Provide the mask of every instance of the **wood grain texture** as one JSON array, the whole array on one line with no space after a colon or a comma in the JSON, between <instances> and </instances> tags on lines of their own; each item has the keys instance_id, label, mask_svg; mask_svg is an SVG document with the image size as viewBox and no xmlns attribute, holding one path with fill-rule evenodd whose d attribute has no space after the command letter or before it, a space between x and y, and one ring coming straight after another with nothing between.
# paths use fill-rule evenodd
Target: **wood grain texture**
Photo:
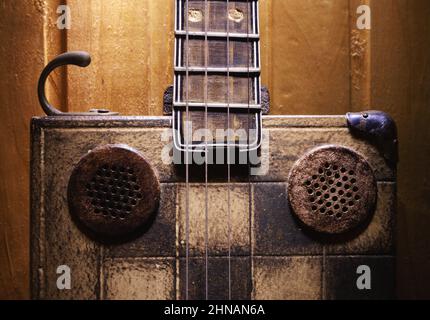
<instances>
[{"instance_id":1,"label":"wood grain texture","mask_svg":"<svg viewBox=\"0 0 430 320\"><path fill-rule=\"evenodd\" d=\"M400 152L398 202L398 289L400 298L430 298L430 238L428 234L430 227L430 172L428 168L430 157L430 133L428 126L430 119L430 42L428 41L430 32L430 2L423 0L408 1L372 0L373 15L371 67L371 103L373 107L389 112L397 122L399 129Z\"/></svg>"},{"instance_id":2,"label":"wood grain texture","mask_svg":"<svg viewBox=\"0 0 430 320\"><path fill-rule=\"evenodd\" d=\"M260 4L261 15L262 65L263 84L269 87L272 97L272 114L334 114L361 109L369 100L372 108L390 112L398 123L401 149L399 175L399 259L398 276L400 298L430 298L430 262L428 230L430 226L430 174L427 167L430 153L428 124L430 119L430 44L428 40L430 32L430 2L426 0L368 0L373 10L373 28L369 35L371 43L364 47L367 59L354 62L352 56L355 52L351 27L354 21L355 0L263 0ZM0 106L2 113L0 139L0 298L28 298L28 219L29 121L32 115L42 114L37 102L35 86L40 71L51 57L66 50L87 50L92 53L93 64L85 70L74 67L56 73L49 83L48 95L62 110L81 111L94 107L107 107L125 114L158 115L162 113L162 98L164 89L172 83L173 49L173 0L132 0L128 1L102 0L84 1L68 0L72 13L72 29L66 32L56 30L56 6L67 1L54 0L4 1L0 4ZM365 77L353 78L356 71ZM354 79L360 79L359 86L354 85Z\"/></svg>"},{"instance_id":3,"label":"wood grain texture","mask_svg":"<svg viewBox=\"0 0 430 320\"><path fill-rule=\"evenodd\" d=\"M44 1L40 0L23 2L3 1L0 6L0 108L2 116L0 134L0 272L0 299L7 298L29 298L29 292L29 147L29 139L30 117L43 113L37 103L36 87L38 76L47 60L53 55L61 43L58 39L58 32L46 33L47 29L52 29L55 21L50 6L58 1ZM58 78L56 74L51 78L47 91L52 100L57 102L62 99L54 99L63 95L61 85L57 82Z\"/></svg>"},{"instance_id":4,"label":"wood grain texture","mask_svg":"<svg viewBox=\"0 0 430 320\"><path fill-rule=\"evenodd\" d=\"M370 109L372 108L371 103L371 39L372 31L365 29L362 30L357 28L357 9L362 5L370 5L370 0L350 0L350 72L350 111L360 111Z\"/></svg>"},{"instance_id":5,"label":"wood grain texture","mask_svg":"<svg viewBox=\"0 0 430 320\"><path fill-rule=\"evenodd\" d=\"M268 85L272 100L271 109L273 114L337 114L348 112L350 92L349 75L349 8L348 1L283 0L279 1L262 1L262 29L263 83ZM269 79L267 83L263 81Z\"/></svg>"},{"instance_id":6,"label":"wood grain texture","mask_svg":"<svg viewBox=\"0 0 430 320\"><path fill-rule=\"evenodd\" d=\"M67 50L84 50L91 53L93 62L85 71L78 68L69 68L68 73L69 94L68 99L68 110L73 111L83 111L94 107L109 108L124 114L143 115L162 115L162 99L164 90L173 82L174 2L169 0L159 1L142 0L122 1L109 0L105 1L85 1L71 0L67 2L72 12L72 27L67 36Z\"/></svg>"}]
</instances>

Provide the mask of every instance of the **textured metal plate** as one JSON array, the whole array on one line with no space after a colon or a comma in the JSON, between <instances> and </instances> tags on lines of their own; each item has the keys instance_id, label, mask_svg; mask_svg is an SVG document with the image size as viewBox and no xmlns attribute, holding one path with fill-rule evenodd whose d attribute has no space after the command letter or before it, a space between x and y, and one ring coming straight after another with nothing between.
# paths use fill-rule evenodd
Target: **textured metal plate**
<instances>
[{"instance_id":1,"label":"textured metal plate","mask_svg":"<svg viewBox=\"0 0 430 320\"><path fill-rule=\"evenodd\" d=\"M171 130L171 117L80 117L46 117L33 120L32 131L32 292L34 298L53 299L184 299L187 280L185 269L189 269L188 294L191 299L205 299L205 202L206 188L203 180L193 174L188 192L184 177L174 165L163 162L161 156L169 141L163 140L163 135ZM208 188L208 291L210 299L225 299L228 295L229 258L228 223L232 228L230 252L231 256L231 294L234 299L338 299L346 298L375 299L394 296L392 272L379 272L385 268L393 269L395 252L394 239L396 179L395 168L389 167L377 148L367 141L351 135L344 116L325 117L264 117L263 126L269 139L270 147L264 159L267 171L262 169L259 176L241 176L236 171L231 184L227 185L227 170L215 172L210 168ZM83 155L105 145L127 144L131 150L143 155L160 176L160 203L155 213L136 236L120 244L102 241L106 236L88 237L71 217L67 195L70 177ZM347 148L362 156L372 169L377 183L377 196L375 212L353 232L336 236L336 241L326 242L326 234L311 232L296 218L289 203L289 176L298 160L318 147L334 146L338 148ZM367 263L372 269L372 291L362 292L355 287L357 266ZM56 285L58 277L56 270L59 265L68 265L72 273L72 286L70 290L59 290ZM186 213L187 192L189 199L189 262L186 261ZM229 192L231 204L230 223L227 218Z\"/></svg>"},{"instance_id":2,"label":"textured metal plate","mask_svg":"<svg viewBox=\"0 0 430 320\"><path fill-rule=\"evenodd\" d=\"M106 237L112 239L124 236L128 237L141 228L150 220L152 215L158 207L160 196L160 186L155 172L147 160L137 151L132 149L125 145L107 145L92 150L80 160L71 175L68 188L68 201L71 214L78 224L91 234L96 235L98 239Z\"/></svg>"},{"instance_id":3,"label":"textured metal plate","mask_svg":"<svg viewBox=\"0 0 430 320\"><path fill-rule=\"evenodd\" d=\"M326 146L312 151L298 161L291 172L288 190L290 202L294 212L303 223L315 231L330 234L340 234L348 232L364 224L375 209L377 193L376 181L371 167L363 157L349 149L336 146Z\"/></svg>"}]
</instances>

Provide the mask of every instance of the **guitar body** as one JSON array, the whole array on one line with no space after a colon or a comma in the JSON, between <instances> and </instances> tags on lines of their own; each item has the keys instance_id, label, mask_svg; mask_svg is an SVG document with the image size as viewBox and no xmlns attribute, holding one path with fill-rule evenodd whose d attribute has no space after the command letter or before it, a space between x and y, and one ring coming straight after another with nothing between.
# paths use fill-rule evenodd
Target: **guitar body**
<instances>
[{"instance_id":1,"label":"guitar body","mask_svg":"<svg viewBox=\"0 0 430 320\"><path fill-rule=\"evenodd\" d=\"M386 113L374 111L336 116L268 116L270 98L260 81L260 47L258 1L175 0L175 50L173 86L166 91L164 109L166 117L123 117L104 109L72 114L62 113L49 104L44 91L46 79L55 68L69 64L86 68L91 60L87 52L71 52L60 55L48 64L39 81L39 102L48 116L32 120L31 240L32 270L32 296L39 299L237 299L381 299L394 297L395 229L397 142L396 125Z\"/></svg>"},{"instance_id":2,"label":"guitar body","mask_svg":"<svg viewBox=\"0 0 430 320\"><path fill-rule=\"evenodd\" d=\"M222 166L206 180L197 173L186 180L183 166L167 162L171 144L172 117L69 116L34 118L32 122L31 243L32 297L39 299L204 299L380 299L394 297L396 175L393 153L387 153L386 146L396 138L387 139L386 130L375 137L375 125L380 113L369 113L344 116L286 117L282 116L263 116L264 136L260 162L251 176L247 170L231 171L231 182L227 183L227 170ZM71 286L65 289L58 285L66 265L70 272ZM119 207L111 207L116 192L111 184L116 184ZM371 270L371 289L367 288L366 273ZM81 213L95 211L97 218ZM132 204L121 207L121 201ZM385 144L378 143L385 137Z\"/></svg>"}]
</instances>

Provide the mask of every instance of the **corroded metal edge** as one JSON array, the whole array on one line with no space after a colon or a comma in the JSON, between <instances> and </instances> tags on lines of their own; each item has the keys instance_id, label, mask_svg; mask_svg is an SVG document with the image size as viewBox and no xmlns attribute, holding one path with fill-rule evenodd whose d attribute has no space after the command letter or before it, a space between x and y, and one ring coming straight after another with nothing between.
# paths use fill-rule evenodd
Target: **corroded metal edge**
<instances>
[{"instance_id":1,"label":"corroded metal edge","mask_svg":"<svg viewBox=\"0 0 430 320\"><path fill-rule=\"evenodd\" d=\"M41 171L43 161L42 156L43 130L32 121L31 129L30 150L30 221L31 225L30 230L30 278L30 297L33 299L39 299L44 297L44 286L45 278L43 273L44 257L43 249L44 245L43 206L43 193L41 189L43 184L43 175Z\"/></svg>"},{"instance_id":2,"label":"corroded metal edge","mask_svg":"<svg viewBox=\"0 0 430 320\"><path fill-rule=\"evenodd\" d=\"M364 139L377 146L383 156L392 167L395 166L398 161L398 139L397 126L393 118L387 113L380 111L363 111L365 112L350 113L346 114L348 126L352 134L360 138Z\"/></svg>"},{"instance_id":3,"label":"corroded metal edge","mask_svg":"<svg viewBox=\"0 0 430 320\"><path fill-rule=\"evenodd\" d=\"M31 121L33 125L46 128L80 128L84 127L93 128L138 128L166 128L171 127L172 117L158 117L136 116L59 116L51 117L47 116L45 117L33 117Z\"/></svg>"},{"instance_id":4,"label":"corroded metal edge","mask_svg":"<svg viewBox=\"0 0 430 320\"><path fill-rule=\"evenodd\" d=\"M69 128L89 127L94 128L121 128L125 127L158 128L170 128L172 125L172 117L168 116L155 116L151 117L147 116L61 116L47 117L32 117L32 124L42 127ZM263 128L304 127L347 127L347 121L345 115L336 115L334 116L263 116Z\"/></svg>"}]
</instances>

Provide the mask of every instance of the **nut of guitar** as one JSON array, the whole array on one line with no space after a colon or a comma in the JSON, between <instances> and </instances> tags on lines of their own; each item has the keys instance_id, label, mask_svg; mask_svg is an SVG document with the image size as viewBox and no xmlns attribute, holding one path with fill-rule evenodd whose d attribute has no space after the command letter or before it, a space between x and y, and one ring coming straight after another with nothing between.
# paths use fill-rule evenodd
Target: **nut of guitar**
<instances>
[{"instance_id":1,"label":"nut of guitar","mask_svg":"<svg viewBox=\"0 0 430 320\"><path fill-rule=\"evenodd\" d=\"M350 149L334 146L314 149L298 161L290 174L288 191L291 207L299 219L308 227L314 231L329 234L344 234L365 225L375 208L377 192L375 177L369 164L363 157Z\"/></svg>"}]
</instances>

